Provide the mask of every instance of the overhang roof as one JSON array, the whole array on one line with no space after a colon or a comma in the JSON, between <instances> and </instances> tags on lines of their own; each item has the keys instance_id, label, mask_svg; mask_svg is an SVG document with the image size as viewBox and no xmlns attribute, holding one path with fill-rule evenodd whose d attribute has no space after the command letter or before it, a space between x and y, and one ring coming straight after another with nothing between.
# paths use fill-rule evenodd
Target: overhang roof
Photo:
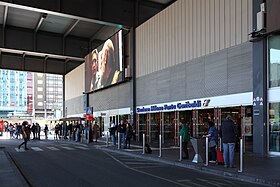
<instances>
[{"instance_id":1,"label":"overhang roof","mask_svg":"<svg viewBox=\"0 0 280 187\"><path fill-rule=\"evenodd\" d=\"M95 1L99 4L99 12L103 11L101 18L94 19L88 12L82 12L76 16L73 9L73 14L67 9L64 10L62 7L60 11L50 10L43 0L39 1L36 5L30 4L28 0L15 1L14 2L19 4L14 4L7 2L0 1L0 23L3 27L2 47L0 49L1 54L31 56L41 57L45 59L52 58L61 60L67 62L72 61L74 62L72 66L63 72L52 72L54 73L65 74L82 63L83 64L85 52L77 55L72 53L65 54L64 51L59 54L53 54L46 49L45 53L42 49L41 52L36 45L37 42L35 38L33 49L32 49L24 44L10 44L5 41L10 39L8 37L19 29L32 34L36 37L37 33L45 33L54 34L64 41L68 37L78 38L79 40L83 40L90 43L90 48L96 47L120 29L122 28L129 29L138 25L160 11L175 0L139 0L135 1L131 0L122 0L110 1L114 7L113 2L117 2L122 4L128 9L131 7L134 9L128 11L135 11L133 6L135 2L139 2L138 6L145 6L153 9L157 8L157 11L151 11L150 15L145 15L141 15L141 11L138 11L140 17L142 16L142 20L139 20L137 24L132 25L128 20L127 25L123 24L127 21L121 20L123 9L118 13L120 19L112 18L108 18L106 11L109 8L100 6L101 1L105 7L106 5L106 1L92 0L91 3ZM64 2L75 5L73 0L69 0ZM0 63L0 68L7 68L4 63ZM46 68L44 71L50 73L51 70L46 71ZM66 13L67 10L70 13ZM37 70L42 72L43 70ZM68 46L63 46L64 48Z\"/></svg>"}]
</instances>

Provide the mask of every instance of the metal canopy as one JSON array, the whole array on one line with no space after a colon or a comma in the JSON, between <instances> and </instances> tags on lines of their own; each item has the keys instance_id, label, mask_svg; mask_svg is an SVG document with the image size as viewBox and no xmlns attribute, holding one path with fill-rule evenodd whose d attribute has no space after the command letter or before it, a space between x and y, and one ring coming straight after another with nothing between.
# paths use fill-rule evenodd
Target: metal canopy
<instances>
[{"instance_id":1,"label":"metal canopy","mask_svg":"<svg viewBox=\"0 0 280 187\"><path fill-rule=\"evenodd\" d=\"M77 0L57 0L49 1L39 0L35 1L25 0L14 0L14 5L8 1L0 1L0 24L2 24L0 39L0 69L9 69L38 72L62 74L64 75L84 62L84 56L111 36L120 29L124 28L128 30L139 25L167 6L174 2L174 0L113 0L87 0L83 1ZM147 15L147 7L150 11ZM140 11L145 8L145 11Z\"/></svg>"}]
</instances>

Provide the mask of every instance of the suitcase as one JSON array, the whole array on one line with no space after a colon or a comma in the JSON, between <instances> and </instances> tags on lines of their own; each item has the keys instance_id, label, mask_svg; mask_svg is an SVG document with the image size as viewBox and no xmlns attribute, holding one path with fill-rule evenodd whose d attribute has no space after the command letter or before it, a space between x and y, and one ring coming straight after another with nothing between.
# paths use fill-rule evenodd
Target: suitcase
<instances>
[{"instance_id":1,"label":"suitcase","mask_svg":"<svg viewBox=\"0 0 280 187\"><path fill-rule=\"evenodd\" d=\"M216 151L217 155L217 164L220 165L224 165L224 162L223 153L219 150Z\"/></svg>"}]
</instances>

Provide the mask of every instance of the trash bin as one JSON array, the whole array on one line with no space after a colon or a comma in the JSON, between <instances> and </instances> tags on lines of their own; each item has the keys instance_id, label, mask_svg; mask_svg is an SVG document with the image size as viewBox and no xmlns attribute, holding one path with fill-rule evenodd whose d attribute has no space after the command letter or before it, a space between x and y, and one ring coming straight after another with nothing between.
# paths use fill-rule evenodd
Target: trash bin
<instances>
[{"instance_id":1,"label":"trash bin","mask_svg":"<svg viewBox=\"0 0 280 187\"><path fill-rule=\"evenodd\" d=\"M191 138L191 142L194 149L195 155L192 161L192 162L197 163L206 161L205 160L205 139L199 138Z\"/></svg>"}]
</instances>

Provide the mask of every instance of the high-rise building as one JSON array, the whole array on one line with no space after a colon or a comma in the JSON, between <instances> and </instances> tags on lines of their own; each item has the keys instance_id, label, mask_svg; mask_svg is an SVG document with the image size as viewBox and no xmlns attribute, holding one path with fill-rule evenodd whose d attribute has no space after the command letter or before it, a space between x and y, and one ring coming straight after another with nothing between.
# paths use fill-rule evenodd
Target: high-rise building
<instances>
[{"instance_id":1,"label":"high-rise building","mask_svg":"<svg viewBox=\"0 0 280 187\"><path fill-rule=\"evenodd\" d=\"M58 118L62 117L63 105L63 77L60 75L37 73L26 72L9 70L0 70L0 117L4 118L8 117L12 118L25 117L36 119Z\"/></svg>"},{"instance_id":2,"label":"high-rise building","mask_svg":"<svg viewBox=\"0 0 280 187\"><path fill-rule=\"evenodd\" d=\"M2 117L6 117L15 116L13 117L27 116L27 72L18 71L6 70L0 70L0 81L1 79L0 86L0 116Z\"/></svg>"},{"instance_id":3,"label":"high-rise building","mask_svg":"<svg viewBox=\"0 0 280 187\"><path fill-rule=\"evenodd\" d=\"M62 116L63 100L63 77L60 75L49 74L35 73L34 76L34 97L34 114L36 119L59 118Z\"/></svg>"}]
</instances>

